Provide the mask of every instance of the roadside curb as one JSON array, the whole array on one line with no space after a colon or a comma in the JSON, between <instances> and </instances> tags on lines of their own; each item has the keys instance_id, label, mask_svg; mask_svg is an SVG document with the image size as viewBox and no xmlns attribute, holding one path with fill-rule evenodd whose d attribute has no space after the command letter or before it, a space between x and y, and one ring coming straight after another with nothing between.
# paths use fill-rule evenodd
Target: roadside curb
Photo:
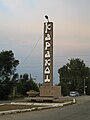
<instances>
[{"instance_id":1,"label":"roadside curb","mask_svg":"<svg viewBox=\"0 0 90 120\"><path fill-rule=\"evenodd\" d=\"M52 108L62 107L67 105L71 105L76 103L76 101L74 98L73 101L69 101L64 103L17 103L13 102L10 104L17 105L46 105L43 107L36 107L28 109L20 109L14 110L2 111L1 110L0 115L15 114L16 113L29 112L37 110L40 110Z\"/></svg>"}]
</instances>

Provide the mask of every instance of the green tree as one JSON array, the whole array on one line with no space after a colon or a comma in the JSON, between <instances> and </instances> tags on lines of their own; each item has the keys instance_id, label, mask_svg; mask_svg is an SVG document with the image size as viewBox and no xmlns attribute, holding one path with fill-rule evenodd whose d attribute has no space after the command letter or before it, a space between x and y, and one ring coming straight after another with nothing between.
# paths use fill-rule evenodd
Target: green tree
<instances>
[{"instance_id":1,"label":"green tree","mask_svg":"<svg viewBox=\"0 0 90 120\"><path fill-rule=\"evenodd\" d=\"M1 87L0 92L0 99L7 99L9 94L10 94L12 89L13 89L13 87L15 80L16 76L15 78L16 73L14 72L16 72L16 68L19 63L19 61L15 59L14 54L11 50L9 51L2 51L0 54L0 89Z\"/></svg>"},{"instance_id":2,"label":"green tree","mask_svg":"<svg viewBox=\"0 0 90 120\"><path fill-rule=\"evenodd\" d=\"M29 75L25 73L26 74L20 75L20 79L18 84L17 85L17 90L19 94L26 96L28 91L31 90L39 91L39 89L37 85L34 81L32 77L31 78L31 74L29 79Z\"/></svg>"},{"instance_id":3,"label":"green tree","mask_svg":"<svg viewBox=\"0 0 90 120\"><path fill-rule=\"evenodd\" d=\"M66 90L63 90L67 88L67 93L69 93L69 91L73 90L77 90L78 92L82 94L84 90L84 81L87 77L88 79L90 75L90 69L87 67L86 66L83 60L82 60L78 58L74 59L74 58L68 61L70 62L68 63L58 70L58 71L60 78L60 85L63 86L62 89L62 94L66 94L63 92ZM89 78L88 81L90 80ZM87 85L87 80L86 83Z\"/></svg>"},{"instance_id":4,"label":"green tree","mask_svg":"<svg viewBox=\"0 0 90 120\"><path fill-rule=\"evenodd\" d=\"M90 78L87 82L86 88L87 87L86 91L87 95L90 95Z\"/></svg>"}]
</instances>

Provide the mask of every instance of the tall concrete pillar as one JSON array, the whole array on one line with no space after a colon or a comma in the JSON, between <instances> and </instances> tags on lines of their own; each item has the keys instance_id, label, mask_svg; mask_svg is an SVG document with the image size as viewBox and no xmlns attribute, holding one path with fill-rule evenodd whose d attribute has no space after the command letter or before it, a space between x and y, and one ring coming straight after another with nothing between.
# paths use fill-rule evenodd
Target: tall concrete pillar
<instances>
[{"instance_id":1,"label":"tall concrete pillar","mask_svg":"<svg viewBox=\"0 0 90 120\"><path fill-rule=\"evenodd\" d=\"M46 97L57 97L61 96L61 87L59 86L53 86L53 22L49 22L48 17L47 15L46 18L48 21L44 23L44 34L43 49L43 84L40 88L40 96L43 97L41 96Z\"/></svg>"},{"instance_id":2,"label":"tall concrete pillar","mask_svg":"<svg viewBox=\"0 0 90 120\"><path fill-rule=\"evenodd\" d=\"M44 40L43 49L44 47L43 52L43 82L44 84L48 84L53 85L53 23L51 22L45 22L44 25Z\"/></svg>"}]
</instances>

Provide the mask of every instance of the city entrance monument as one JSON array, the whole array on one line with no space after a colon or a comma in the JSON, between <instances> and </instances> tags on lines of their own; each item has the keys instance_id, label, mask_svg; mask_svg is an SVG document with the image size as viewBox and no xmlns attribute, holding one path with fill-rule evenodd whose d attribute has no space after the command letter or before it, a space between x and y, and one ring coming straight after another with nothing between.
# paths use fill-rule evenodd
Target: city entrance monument
<instances>
[{"instance_id":1,"label":"city entrance monument","mask_svg":"<svg viewBox=\"0 0 90 120\"><path fill-rule=\"evenodd\" d=\"M53 83L53 22L50 22L47 15L46 17L45 15L45 17L47 20L48 21L44 23L44 40L43 44L44 42L43 47L43 84L40 88L40 96L47 97L60 97L61 95L61 87L59 86L54 86Z\"/></svg>"}]
</instances>

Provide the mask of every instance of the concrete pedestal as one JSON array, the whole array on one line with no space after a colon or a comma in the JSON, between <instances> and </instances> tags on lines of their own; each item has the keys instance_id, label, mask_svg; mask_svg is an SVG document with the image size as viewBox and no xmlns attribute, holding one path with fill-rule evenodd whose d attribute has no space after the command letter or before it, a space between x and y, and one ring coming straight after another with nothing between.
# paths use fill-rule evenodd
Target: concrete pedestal
<instances>
[{"instance_id":1,"label":"concrete pedestal","mask_svg":"<svg viewBox=\"0 0 90 120\"><path fill-rule=\"evenodd\" d=\"M59 98L61 95L61 86L56 86L46 85L42 85L40 88L40 97L54 97Z\"/></svg>"}]
</instances>

